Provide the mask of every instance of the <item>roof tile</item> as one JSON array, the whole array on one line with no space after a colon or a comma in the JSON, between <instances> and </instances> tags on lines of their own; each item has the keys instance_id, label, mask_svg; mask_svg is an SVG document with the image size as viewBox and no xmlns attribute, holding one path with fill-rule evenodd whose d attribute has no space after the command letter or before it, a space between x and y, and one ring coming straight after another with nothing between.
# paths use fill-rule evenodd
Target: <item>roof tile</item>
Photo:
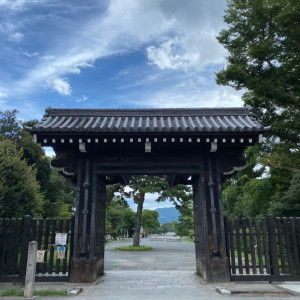
<instances>
[{"instance_id":1,"label":"roof tile","mask_svg":"<svg viewBox=\"0 0 300 300\"><path fill-rule=\"evenodd\" d=\"M183 132L192 131L196 133L213 132L256 132L258 133L267 131L269 127L263 127L252 115L250 110L246 108L218 108L196 109L96 109L92 110L84 109L50 109L46 109L46 113L41 121L33 126L29 131L36 132L127 132Z\"/></svg>"}]
</instances>

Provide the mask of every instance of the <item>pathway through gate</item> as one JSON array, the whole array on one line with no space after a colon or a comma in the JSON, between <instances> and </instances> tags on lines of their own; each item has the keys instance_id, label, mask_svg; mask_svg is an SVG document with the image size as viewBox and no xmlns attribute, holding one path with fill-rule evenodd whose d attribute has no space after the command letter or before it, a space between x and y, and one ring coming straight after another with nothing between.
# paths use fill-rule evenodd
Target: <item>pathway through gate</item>
<instances>
[{"instance_id":1,"label":"pathway through gate","mask_svg":"<svg viewBox=\"0 0 300 300\"><path fill-rule=\"evenodd\" d=\"M175 243L164 241L152 241L148 238L143 238L141 241L141 245L145 245L154 248L154 251L128 252L118 252L112 250L116 247L128 245L132 245L132 242L123 243L112 242L105 247L105 272L116 271L136 271L140 270L149 271L177 271L179 270L186 271L192 274L196 271L195 264L195 248L194 243L187 242Z\"/></svg>"},{"instance_id":2,"label":"pathway through gate","mask_svg":"<svg viewBox=\"0 0 300 300\"><path fill-rule=\"evenodd\" d=\"M174 243L166 241L151 241L150 238L143 238L140 245L145 245L154 248L154 251L126 252L115 252L113 248L132 244L132 242L112 242L105 247L105 266L104 287L113 290L123 289L124 290L135 290L142 287L145 293L152 293L160 289L168 289L172 295L172 289L175 297L180 287L183 290L187 289L191 290L195 289L198 294L201 293L199 289L203 284L202 277L196 275L195 262L195 248L194 243L185 242L179 243Z\"/></svg>"}]
</instances>

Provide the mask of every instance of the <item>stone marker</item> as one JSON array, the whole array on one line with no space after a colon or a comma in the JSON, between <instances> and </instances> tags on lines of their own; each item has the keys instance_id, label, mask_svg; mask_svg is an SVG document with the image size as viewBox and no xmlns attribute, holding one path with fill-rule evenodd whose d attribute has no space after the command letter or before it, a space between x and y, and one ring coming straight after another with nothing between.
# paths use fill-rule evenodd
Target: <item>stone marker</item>
<instances>
[{"instance_id":1,"label":"stone marker","mask_svg":"<svg viewBox=\"0 0 300 300\"><path fill-rule=\"evenodd\" d=\"M26 272L25 283L24 294L24 298L31 298L33 297L34 289L35 277L36 267L37 249L37 245L38 245L36 241L33 241L29 243L28 250L28 254Z\"/></svg>"},{"instance_id":2,"label":"stone marker","mask_svg":"<svg viewBox=\"0 0 300 300\"><path fill-rule=\"evenodd\" d=\"M79 287L75 287L73 288L70 290L69 290L67 295L70 296L75 296L82 292L83 289Z\"/></svg>"},{"instance_id":3,"label":"stone marker","mask_svg":"<svg viewBox=\"0 0 300 300\"><path fill-rule=\"evenodd\" d=\"M224 295L230 295L231 293L231 292L223 287L216 287L216 290L219 294Z\"/></svg>"}]
</instances>

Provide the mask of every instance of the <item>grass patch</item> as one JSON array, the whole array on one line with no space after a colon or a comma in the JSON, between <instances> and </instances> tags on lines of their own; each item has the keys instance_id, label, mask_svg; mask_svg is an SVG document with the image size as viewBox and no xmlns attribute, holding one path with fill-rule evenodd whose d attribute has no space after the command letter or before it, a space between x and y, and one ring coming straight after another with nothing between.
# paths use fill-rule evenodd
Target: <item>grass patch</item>
<instances>
[{"instance_id":1,"label":"grass patch","mask_svg":"<svg viewBox=\"0 0 300 300\"><path fill-rule=\"evenodd\" d=\"M68 291L66 290L57 290L50 289L46 290L38 290L34 291L34 296L67 296ZM2 291L0 295L3 297L22 297L24 296L24 292L23 289L19 288L21 289L11 288L13 289L9 289Z\"/></svg>"},{"instance_id":2,"label":"grass patch","mask_svg":"<svg viewBox=\"0 0 300 300\"><path fill-rule=\"evenodd\" d=\"M114 251L149 251L153 250L153 248L148 246L135 246L129 245L131 246L125 246L114 248Z\"/></svg>"},{"instance_id":3,"label":"grass patch","mask_svg":"<svg viewBox=\"0 0 300 300\"><path fill-rule=\"evenodd\" d=\"M194 243L194 239L193 238L189 238L185 237L181 240L184 242Z\"/></svg>"},{"instance_id":4,"label":"grass patch","mask_svg":"<svg viewBox=\"0 0 300 300\"><path fill-rule=\"evenodd\" d=\"M68 292L67 290L38 290L34 292L34 295L37 296L67 296Z\"/></svg>"},{"instance_id":5,"label":"grass patch","mask_svg":"<svg viewBox=\"0 0 300 300\"><path fill-rule=\"evenodd\" d=\"M21 298L24 294L24 291L21 289L11 288L13 289L8 289L1 292L1 296L4 297L8 297L21 296Z\"/></svg>"}]
</instances>

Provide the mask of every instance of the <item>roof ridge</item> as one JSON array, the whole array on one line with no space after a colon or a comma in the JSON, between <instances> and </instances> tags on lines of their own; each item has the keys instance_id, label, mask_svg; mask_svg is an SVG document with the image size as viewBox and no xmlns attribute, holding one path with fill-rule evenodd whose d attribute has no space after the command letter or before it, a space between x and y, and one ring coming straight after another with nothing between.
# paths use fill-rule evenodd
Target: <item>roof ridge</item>
<instances>
[{"instance_id":1,"label":"roof ridge","mask_svg":"<svg viewBox=\"0 0 300 300\"><path fill-rule=\"evenodd\" d=\"M130 116L181 116L189 115L187 116L204 115L251 115L249 108L243 107L235 107L213 108L143 108L141 109L137 108L115 109L108 108L102 109L67 109L53 108L47 107L45 116L61 116L59 115L69 116L125 116L123 117Z\"/></svg>"}]
</instances>

